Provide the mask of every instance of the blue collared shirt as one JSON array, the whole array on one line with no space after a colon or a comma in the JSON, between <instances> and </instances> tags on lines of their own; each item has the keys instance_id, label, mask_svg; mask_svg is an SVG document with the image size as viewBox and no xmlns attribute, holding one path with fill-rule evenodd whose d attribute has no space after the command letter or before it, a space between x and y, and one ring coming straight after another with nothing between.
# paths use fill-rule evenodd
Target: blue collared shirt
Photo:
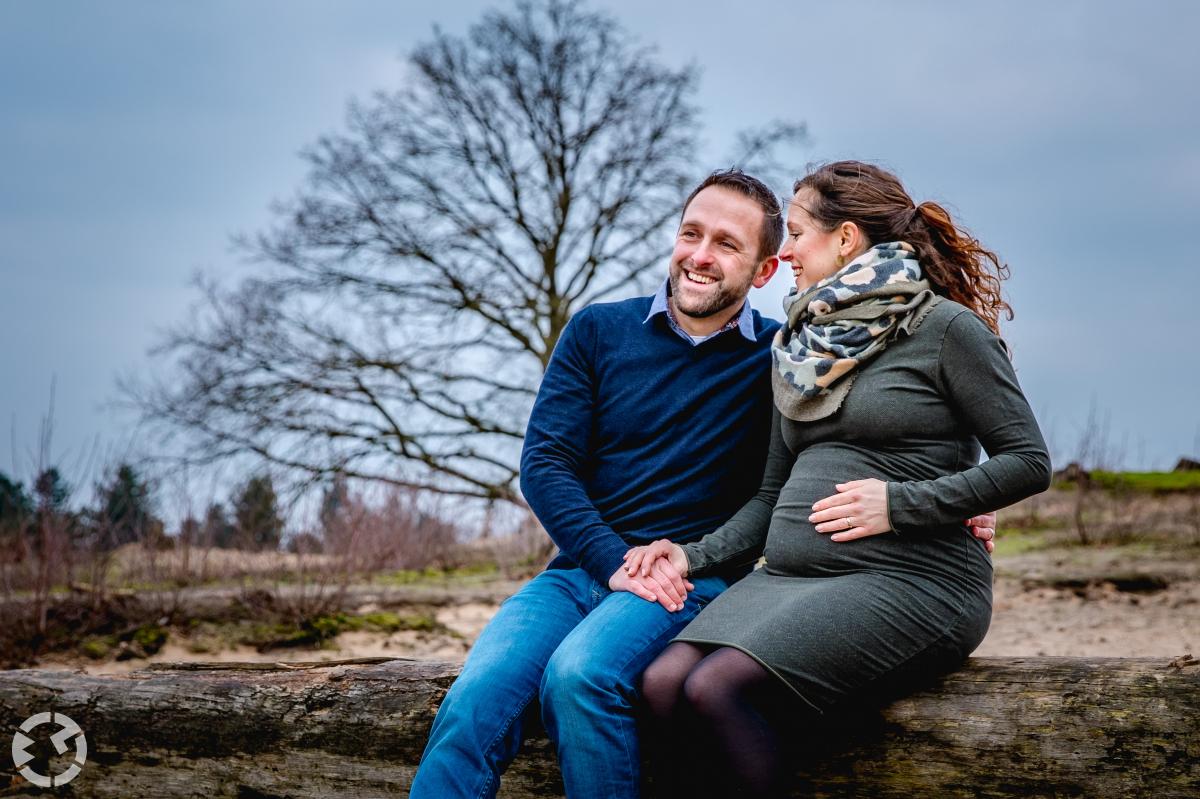
<instances>
[{"instance_id":1,"label":"blue collared shirt","mask_svg":"<svg viewBox=\"0 0 1200 799\"><path fill-rule=\"evenodd\" d=\"M694 346L698 345L737 326L743 336L751 342L755 342L754 324L751 306L748 301L744 301L739 313L720 329L700 339L696 340L679 325L669 305L670 289L670 281L666 279L655 294L649 311L643 323L649 322L657 314L665 314L670 327L678 334Z\"/></svg>"}]
</instances>

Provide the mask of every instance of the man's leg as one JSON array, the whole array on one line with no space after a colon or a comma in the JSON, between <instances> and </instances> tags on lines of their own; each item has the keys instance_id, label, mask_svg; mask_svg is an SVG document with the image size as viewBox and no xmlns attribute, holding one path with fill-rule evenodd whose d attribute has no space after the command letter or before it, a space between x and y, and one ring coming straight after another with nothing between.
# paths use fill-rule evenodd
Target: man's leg
<instances>
[{"instance_id":1,"label":"man's leg","mask_svg":"<svg viewBox=\"0 0 1200 799\"><path fill-rule=\"evenodd\" d=\"M501 605L472 648L461 673L445 697L433 725L428 742L410 792L412 799L477 799L496 795L501 774L518 750L522 737L522 717L531 701L536 697L545 666L554 651L594 604L593 581L582 569L544 571Z\"/></svg>"},{"instance_id":2,"label":"man's leg","mask_svg":"<svg viewBox=\"0 0 1200 799\"><path fill-rule=\"evenodd\" d=\"M640 763L634 707L640 673L703 606L727 587L721 578L697 578L683 610L674 613L627 592L609 592L605 587L595 609L567 636L547 663L540 691L542 715L548 733L556 745L568 799L628 799L639 795Z\"/></svg>"}]
</instances>

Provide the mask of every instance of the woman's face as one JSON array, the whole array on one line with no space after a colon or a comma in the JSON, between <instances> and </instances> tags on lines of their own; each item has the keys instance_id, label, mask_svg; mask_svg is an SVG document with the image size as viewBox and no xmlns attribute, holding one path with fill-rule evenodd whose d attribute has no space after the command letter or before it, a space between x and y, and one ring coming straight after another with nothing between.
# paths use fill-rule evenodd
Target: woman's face
<instances>
[{"instance_id":1,"label":"woman's face","mask_svg":"<svg viewBox=\"0 0 1200 799\"><path fill-rule=\"evenodd\" d=\"M796 193L789 204L784 242L779 254L780 261L790 262L796 286L803 291L836 272L846 263L844 235L840 226L830 233L823 230L810 215L807 209L813 206L815 192L805 186Z\"/></svg>"}]
</instances>

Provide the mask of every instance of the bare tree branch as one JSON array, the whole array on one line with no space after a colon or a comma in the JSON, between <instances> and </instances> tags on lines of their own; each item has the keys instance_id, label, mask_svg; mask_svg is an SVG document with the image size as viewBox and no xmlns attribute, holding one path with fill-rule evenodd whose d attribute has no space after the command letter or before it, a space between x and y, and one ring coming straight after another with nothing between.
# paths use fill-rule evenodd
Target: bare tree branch
<instances>
[{"instance_id":1,"label":"bare tree branch","mask_svg":"<svg viewBox=\"0 0 1200 799\"><path fill-rule=\"evenodd\" d=\"M571 314L590 302L647 289L651 271L665 262L671 228L687 190L707 171L694 166L700 117L692 102L697 80L692 68L671 69L631 41L614 19L572 0L540 0L489 13L462 38L437 30L410 55L410 77L402 88L351 104L343 131L322 137L304 153L310 174L293 200L278 205L271 229L237 239L256 272L229 290L201 282L202 298L192 319L170 331L156 351L169 367L159 380L124 386L125 394L164 435L186 433L188 463L250 455L310 480L333 474L464 496L519 502L516 486L519 447L537 383ZM748 159L770 154L770 136L788 131L778 125L742 140Z\"/></svg>"}]
</instances>

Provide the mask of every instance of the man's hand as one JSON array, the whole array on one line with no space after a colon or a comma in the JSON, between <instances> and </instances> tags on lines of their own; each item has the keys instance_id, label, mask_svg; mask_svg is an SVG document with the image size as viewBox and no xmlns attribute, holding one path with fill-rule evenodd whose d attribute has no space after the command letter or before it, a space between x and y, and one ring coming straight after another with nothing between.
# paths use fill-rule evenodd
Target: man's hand
<instances>
[{"instance_id":1,"label":"man's hand","mask_svg":"<svg viewBox=\"0 0 1200 799\"><path fill-rule=\"evenodd\" d=\"M647 575L634 577L629 574L626 567L622 566L609 578L608 585L611 591L628 591L650 602L657 602L667 610L672 612L682 609L686 598L686 591L692 588L692 585L667 569L653 569Z\"/></svg>"},{"instance_id":2,"label":"man's hand","mask_svg":"<svg viewBox=\"0 0 1200 799\"><path fill-rule=\"evenodd\" d=\"M992 512L973 517L965 522L972 534L983 542L988 553L992 553L994 549L995 530L997 519L995 512Z\"/></svg>"}]
</instances>

